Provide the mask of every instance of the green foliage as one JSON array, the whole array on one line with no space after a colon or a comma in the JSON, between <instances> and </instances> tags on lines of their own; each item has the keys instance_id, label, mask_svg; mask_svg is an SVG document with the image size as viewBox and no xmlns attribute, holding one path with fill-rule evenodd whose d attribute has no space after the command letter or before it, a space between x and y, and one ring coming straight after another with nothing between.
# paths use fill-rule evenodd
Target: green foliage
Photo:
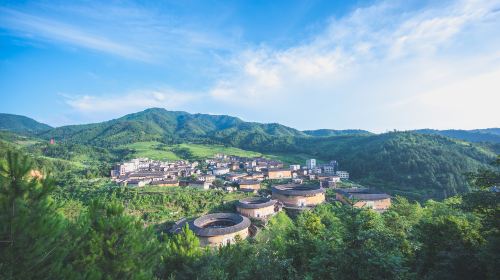
<instances>
[{"instance_id":1,"label":"green foliage","mask_svg":"<svg viewBox=\"0 0 500 280\"><path fill-rule=\"evenodd\" d=\"M24 134L31 134L46 131L52 128L48 125L38 122L30 118L23 116L10 114L0 113L0 130L9 131Z\"/></svg>"},{"instance_id":2,"label":"green foliage","mask_svg":"<svg viewBox=\"0 0 500 280\"><path fill-rule=\"evenodd\" d=\"M430 198L444 198L470 191L466 172L475 172L482 168L489 168L488 163L494 158L494 154L475 144L459 142L440 136L421 135L407 132L394 132L385 134L366 136L353 136L335 137L319 139L313 138L305 139L288 148L300 152L311 154L321 159L337 159L341 164L341 168L349 171L352 179L364 185L373 186L393 194L397 194L423 201Z\"/></svg>"},{"instance_id":3,"label":"green foliage","mask_svg":"<svg viewBox=\"0 0 500 280\"><path fill-rule=\"evenodd\" d=\"M202 190L194 188L184 187L121 187L107 180L102 179L98 180L93 179L87 180L79 180L67 183L63 187L56 190L54 197L63 204L62 212L73 213L76 211L83 211L86 209L78 207L81 205L89 205L92 201L97 199L109 201L116 199L126 205L125 213L138 217L148 224L153 224L170 223L175 221L184 217L194 217L208 212L221 211L234 211L234 202L251 194L235 192L233 193L217 190Z\"/></svg>"},{"instance_id":4,"label":"green foliage","mask_svg":"<svg viewBox=\"0 0 500 280\"><path fill-rule=\"evenodd\" d=\"M146 226L136 217L148 218L133 211L143 211L152 205L167 207L181 207L184 214L198 215L208 210L222 209L229 211L227 201L236 197L216 191L203 191L187 188L148 188L140 189L122 188L105 181L87 181L85 185L76 185L74 190L53 192L54 186L49 179L34 179L26 175L33 167L25 157L9 152L0 170L0 232L2 239L0 259L0 276L4 279L250 279L496 279L498 274L499 244L498 203L498 192L491 192L477 181L478 190L462 197L453 197L441 202L429 201L424 206L401 197L395 198L392 208L382 214L369 210L327 203L301 213L293 220L283 211L269 220L255 237L216 249L201 249L196 235L186 227L178 235L166 235ZM58 209L49 196L51 192L62 205L76 210ZM66 221L58 212L68 215ZM476 175L483 178L489 173Z\"/></svg>"},{"instance_id":5,"label":"green foliage","mask_svg":"<svg viewBox=\"0 0 500 280\"><path fill-rule=\"evenodd\" d=\"M469 191L469 187L465 173L484 168L494 155L488 147L455 140L446 137L408 132L393 132L376 135L363 133L359 133L337 136L326 136L331 132L310 132L306 133L276 124L261 124L244 122L236 118L179 112L171 112L161 109L151 109L114 120L97 124L60 127L39 135L47 139L54 137L59 141L103 147L112 150L118 147L130 147L133 155L154 155L150 150L142 150L133 143L148 141L160 142L171 146L155 146L159 156L195 159L215 154L213 147L224 152L221 147L233 147L275 156L289 163L302 163L306 157L314 157L321 161L338 160L341 164L341 168L349 171L353 179L363 184L373 186L393 194L397 194L423 201L430 198L437 198L441 199ZM237 155L238 151L227 151Z\"/></svg>"},{"instance_id":6,"label":"green foliage","mask_svg":"<svg viewBox=\"0 0 500 280\"><path fill-rule=\"evenodd\" d=\"M338 136L328 136L332 131L303 132L277 124L264 124L244 122L236 118L230 117L167 111L163 109L149 109L142 112L128 115L118 119L96 124L68 126L52 129L36 135L47 140L52 138L56 138L56 145L34 144L24 148L33 154L66 160L79 166L86 177L91 178L106 175L112 163L132 157L143 156L160 159L197 159L209 157L218 152L246 156L256 156L261 155L282 160L287 163L303 163L306 158L316 158L320 161L339 160L341 168L349 171L352 179L360 183L378 188L395 195L401 195L421 201L431 198L442 199L471 190L465 174L486 167L493 158L496 147L491 144L474 144L436 135L422 134L415 132L394 132L375 135L355 131ZM487 133L496 133L493 129Z\"/></svg>"},{"instance_id":7,"label":"green foliage","mask_svg":"<svg viewBox=\"0 0 500 280\"><path fill-rule=\"evenodd\" d=\"M192 269L193 264L201 258L203 252L200 247L199 241L195 234L190 230L187 224L186 224L181 233L175 235L171 237L166 237L166 240L164 244L164 250L162 253L162 262L158 274L164 279L172 278L181 279L192 279L194 275L194 271Z\"/></svg>"},{"instance_id":8,"label":"green foliage","mask_svg":"<svg viewBox=\"0 0 500 280\"><path fill-rule=\"evenodd\" d=\"M341 130L323 129L320 129L316 130L308 130L302 131L308 135L312 136L323 137L339 136L352 135L367 135L374 134L370 132L365 130L357 130L355 129Z\"/></svg>"},{"instance_id":9,"label":"green foliage","mask_svg":"<svg viewBox=\"0 0 500 280\"><path fill-rule=\"evenodd\" d=\"M417 251L416 262L417 272L419 277L429 279L483 279L486 277L484 268L480 262L478 256L481 246L484 242L484 238L481 235L481 224L477 218L472 215L458 211L443 203L439 203L429 202L427 206L424 210L424 214L422 219L416 227L418 238L421 243L421 248Z\"/></svg>"},{"instance_id":10,"label":"green foliage","mask_svg":"<svg viewBox=\"0 0 500 280\"><path fill-rule=\"evenodd\" d=\"M117 201L103 202L95 200L91 203L88 213L79 221L74 231L75 239L75 248L67 259L78 278L87 279L152 279L153 271L159 260L159 244L153 231L149 228L144 229L143 224L136 219L125 214L123 205Z\"/></svg>"},{"instance_id":11,"label":"green foliage","mask_svg":"<svg viewBox=\"0 0 500 280\"><path fill-rule=\"evenodd\" d=\"M483 142L500 143L500 128L492 128L488 129L464 130L436 130L428 129L416 130L415 132L424 134L439 135L448 137L467 141L472 142Z\"/></svg>"},{"instance_id":12,"label":"green foliage","mask_svg":"<svg viewBox=\"0 0 500 280\"><path fill-rule=\"evenodd\" d=\"M56 214L55 205L48 195L55 188L50 178L42 179L30 177L30 173L33 169L33 163L26 157L14 152L8 152L4 161L0 162L0 279L53 279L54 275L64 274L64 264L62 259L67 249L68 241L65 235L66 224L61 216Z\"/></svg>"}]
</instances>

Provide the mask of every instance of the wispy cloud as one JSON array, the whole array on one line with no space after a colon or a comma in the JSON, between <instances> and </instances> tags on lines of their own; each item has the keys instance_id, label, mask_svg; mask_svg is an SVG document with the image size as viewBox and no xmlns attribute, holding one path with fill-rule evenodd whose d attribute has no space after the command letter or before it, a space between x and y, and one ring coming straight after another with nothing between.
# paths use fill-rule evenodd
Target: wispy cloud
<instances>
[{"instance_id":1,"label":"wispy cloud","mask_svg":"<svg viewBox=\"0 0 500 280\"><path fill-rule=\"evenodd\" d=\"M94 95L73 95L63 94L66 104L70 106L75 111L82 114L92 115L96 114L101 115L103 114L117 116L121 114L128 113L152 107L160 107L172 109L176 109L185 104L195 99L195 94L191 93L174 91L169 89L153 89L149 90L137 90L123 94L98 96Z\"/></svg>"},{"instance_id":2,"label":"wispy cloud","mask_svg":"<svg viewBox=\"0 0 500 280\"><path fill-rule=\"evenodd\" d=\"M478 76L470 82L477 86L480 79L493 75L500 80L498 64L479 60L478 53L470 52L471 48L481 49L482 55L498 52L500 41L484 31L500 30L499 1L480 1L473 0L438 4L419 10L405 11L393 2L380 2L372 6L361 8L342 18L333 18L313 39L296 46L281 50L262 47L245 51L232 61L232 73L218 80L211 92L211 96L218 101L245 107L251 107L260 112L274 108L280 115L290 111L335 112L335 121L348 123L352 126L365 127L362 120L370 119L372 126L367 128L378 130L426 125L419 122L419 112L426 112L430 102L418 102L416 111L401 107L393 113L402 115L407 124L399 122L388 113L390 106L396 100L426 96L425 100L439 91L441 96L450 97L454 84L463 86L470 90L474 87L458 83L468 77ZM347 108L356 108L362 104L363 110L356 110L358 124L354 125ZM452 108L465 100L450 98L442 107ZM328 126L328 118L306 119L309 123L313 121L319 126ZM455 126L459 124L454 120L455 114L445 118L441 125ZM486 102L497 100L491 90L482 95ZM472 37L482 40L482 45L478 46L468 40ZM492 88L498 89L498 85L489 83ZM276 104L279 104L287 110L280 110ZM325 112L316 116L328 116Z\"/></svg>"},{"instance_id":3,"label":"wispy cloud","mask_svg":"<svg viewBox=\"0 0 500 280\"><path fill-rule=\"evenodd\" d=\"M0 7L0 28L12 31L14 35L33 40L42 40L47 43L58 45L65 44L118 56L123 58L156 63L170 57L188 56L193 57L214 51L231 49L235 46L233 42L216 32L200 28L184 26L176 20L174 15L158 15L150 10L144 9L138 6L128 6L124 3L120 6L95 3L90 2L88 6L83 6L70 4L59 7L54 5L42 5L37 9L24 11Z\"/></svg>"},{"instance_id":4,"label":"wispy cloud","mask_svg":"<svg viewBox=\"0 0 500 280\"><path fill-rule=\"evenodd\" d=\"M38 37L49 41L55 40L86 48L120 56L127 58L147 61L152 58L149 54L136 47L128 45L124 42L115 41L86 31L77 27L52 20L8 9L2 8L0 11L1 18L0 23L2 27L22 32L24 36L31 37Z\"/></svg>"}]
</instances>

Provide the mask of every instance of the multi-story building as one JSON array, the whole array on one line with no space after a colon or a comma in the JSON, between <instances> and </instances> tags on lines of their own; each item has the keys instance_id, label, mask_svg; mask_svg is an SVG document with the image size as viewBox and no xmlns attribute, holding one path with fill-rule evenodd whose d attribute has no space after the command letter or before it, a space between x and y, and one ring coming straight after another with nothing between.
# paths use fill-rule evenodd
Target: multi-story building
<instances>
[{"instance_id":1,"label":"multi-story building","mask_svg":"<svg viewBox=\"0 0 500 280\"><path fill-rule=\"evenodd\" d=\"M306 165L307 169L314 169L316 166L316 159L309 159L307 160L306 161Z\"/></svg>"},{"instance_id":2,"label":"multi-story building","mask_svg":"<svg viewBox=\"0 0 500 280\"><path fill-rule=\"evenodd\" d=\"M331 165L325 165L321 168L323 169L323 173L328 174L335 174L335 167Z\"/></svg>"}]
</instances>

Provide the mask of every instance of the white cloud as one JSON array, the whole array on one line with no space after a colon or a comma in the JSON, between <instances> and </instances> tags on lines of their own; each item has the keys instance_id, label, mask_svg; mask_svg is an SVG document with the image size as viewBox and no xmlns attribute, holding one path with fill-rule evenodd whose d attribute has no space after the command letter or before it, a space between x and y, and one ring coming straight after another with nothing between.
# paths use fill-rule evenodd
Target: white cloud
<instances>
[{"instance_id":1,"label":"white cloud","mask_svg":"<svg viewBox=\"0 0 500 280\"><path fill-rule=\"evenodd\" d=\"M440 109L450 111L467 103L465 96L479 84L480 77L488 77L489 91L483 85L480 102L493 103L499 99L493 95L500 90L498 83L492 83L491 79L500 77L496 64L484 59L499 51L500 39L491 33L500 30L499 1L471 1L454 2L412 11L405 11L393 2L382 2L372 6L358 9L344 18L332 19L316 37L299 45L282 50L261 47L244 51L232 61L232 72L218 80L210 93L215 100L253 110L254 114L264 114L272 108L279 116L292 112L311 112L302 116L316 115L315 120L304 117L300 120L283 118L288 125L311 128L311 123L320 127L350 128L357 127L381 131L393 128L404 129L433 126L432 118L439 117L439 112L435 110L431 98L420 96L441 96ZM392 105L402 100L426 100L430 102L419 102L418 111ZM480 122L493 124L488 118L493 116L481 113L474 119L477 126ZM460 94L461 98L453 98L451 93L458 87L463 88ZM452 119L448 118L439 125L444 126L457 124ZM421 114L429 114L430 118L420 118ZM482 40L480 45L471 40ZM479 108L468 108L479 112ZM395 115L402 115L399 121ZM349 127L342 127L345 122Z\"/></svg>"},{"instance_id":2,"label":"white cloud","mask_svg":"<svg viewBox=\"0 0 500 280\"><path fill-rule=\"evenodd\" d=\"M183 93L170 90L161 89L159 90L146 90L134 91L126 94L116 95L97 96L87 95L79 96L63 95L66 100L65 102L73 109L80 113L91 115L96 114L111 114L117 116L120 114L128 113L154 107L160 107L172 109L175 109L193 100L195 95L191 93Z\"/></svg>"},{"instance_id":3,"label":"white cloud","mask_svg":"<svg viewBox=\"0 0 500 280\"><path fill-rule=\"evenodd\" d=\"M403 100L394 105L393 110L411 112L411 116L418 114L419 118L415 120L403 118L399 120L408 124L423 122L427 123L434 128L443 129L471 129L485 127L500 127L500 112L499 108L500 100L500 66L497 69L490 72L484 73L453 81L448 84L424 91L406 100Z\"/></svg>"}]
</instances>

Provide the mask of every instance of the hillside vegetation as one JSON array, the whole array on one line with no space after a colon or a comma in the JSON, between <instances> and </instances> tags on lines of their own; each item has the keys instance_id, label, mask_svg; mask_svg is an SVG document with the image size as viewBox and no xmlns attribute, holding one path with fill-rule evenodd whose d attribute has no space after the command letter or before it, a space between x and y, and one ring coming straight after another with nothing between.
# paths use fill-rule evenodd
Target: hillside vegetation
<instances>
[{"instance_id":1,"label":"hillside vegetation","mask_svg":"<svg viewBox=\"0 0 500 280\"><path fill-rule=\"evenodd\" d=\"M459 139L471 142L489 142L493 143L500 144L500 128L490 128L488 129L464 130L436 130L428 129L416 130L413 132L424 134L439 135L457 139Z\"/></svg>"},{"instance_id":2,"label":"hillside vegetation","mask_svg":"<svg viewBox=\"0 0 500 280\"><path fill-rule=\"evenodd\" d=\"M222 135L256 134L268 137L293 136L304 136L305 134L297 130L278 124L265 124L245 122L235 117L200 114L191 114L184 112L173 112L163 109L153 108L138 113L127 115L121 118L96 124L63 126L39 135L46 139L52 138L62 141L112 147L123 144L147 141L160 141L166 143L182 143L192 141L203 141L209 144Z\"/></svg>"},{"instance_id":3,"label":"hillside vegetation","mask_svg":"<svg viewBox=\"0 0 500 280\"><path fill-rule=\"evenodd\" d=\"M51 179L33 178L28 174L35 166L28 158L16 152L0 157L0 236L3 242L0 246L0 279L239 279L243 280L266 279L375 279L497 279L500 272L498 267L500 234L498 201L500 193L490 191L490 186L500 184L500 172L485 172L474 174L474 191L439 202L429 200L423 205L397 196L387 212L379 213L366 208L360 209L336 202L326 202L309 211L302 211L293 219L283 211L278 213L254 235L244 240L237 236L232 244L217 248L201 248L199 238L186 226L177 234L167 233L165 225L181 216L189 217L212 211L234 211L233 200L240 198L245 194L175 188L166 190L121 188L96 180L87 185L77 185L73 191L58 192Z\"/></svg>"},{"instance_id":4,"label":"hillside vegetation","mask_svg":"<svg viewBox=\"0 0 500 280\"><path fill-rule=\"evenodd\" d=\"M11 114L0 113L0 130L9 131L19 133L26 133L24 134L36 133L52 129L52 127L46 124L41 123L34 120L30 118L23 116Z\"/></svg>"},{"instance_id":5,"label":"hillside vegetation","mask_svg":"<svg viewBox=\"0 0 500 280\"><path fill-rule=\"evenodd\" d=\"M374 134L370 132L365 130L358 130L354 129L344 130L321 129L317 129L319 130L308 130L302 131L306 134L311 136L324 137L334 136L355 135L367 135Z\"/></svg>"},{"instance_id":6,"label":"hillside vegetation","mask_svg":"<svg viewBox=\"0 0 500 280\"><path fill-rule=\"evenodd\" d=\"M263 124L246 122L234 117L168 111L163 109L150 109L102 123L60 127L39 133L31 141L40 142L32 145L25 142L24 149L38 155L79 162L91 169L92 174L107 174L111 163L136 156L160 159L198 159L212 156L216 153L224 153L243 156L264 156L278 159L288 163L304 164L305 159L312 157L324 162L331 160L339 160L341 169L349 171L353 180L395 194L401 194L413 199L422 200L429 198L444 198L469 190L466 174L486 167L494 158L498 148L496 143L476 144L441 136L411 132L393 132L381 134L371 134L356 130L344 132L350 135L328 136L335 132L331 130L322 130L302 132L279 124ZM47 141L52 138L56 139L56 145L48 145Z\"/></svg>"}]
</instances>

